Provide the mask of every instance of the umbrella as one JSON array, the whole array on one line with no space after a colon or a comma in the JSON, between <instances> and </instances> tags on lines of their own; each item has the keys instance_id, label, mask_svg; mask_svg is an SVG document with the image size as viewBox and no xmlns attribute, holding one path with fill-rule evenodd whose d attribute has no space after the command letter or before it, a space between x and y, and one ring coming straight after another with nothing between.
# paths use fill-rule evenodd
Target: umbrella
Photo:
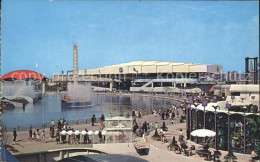
<instances>
[{"instance_id":1,"label":"umbrella","mask_svg":"<svg viewBox=\"0 0 260 162\"><path fill-rule=\"evenodd\" d=\"M75 132L75 135L79 135L80 133L77 129Z\"/></svg>"},{"instance_id":2,"label":"umbrella","mask_svg":"<svg viewBox=\"0 0 260 162\"><path fill-rule=\"evenodd\" d=\"M99 131L95 131L95 135L98 135L99 133Z\"/></svg>"},{"instance_id":3,"label":"umbrella","mask_svg":"<svg viewBox=\"0 0 260 162\"><path fill-rule=\"evenodd\" d=\"M73 135L73 131L69 130L71 131L68 131L68 133L69 135Z\"/></svg>"},{"instance_id":4,"label":"umbrella","mask_svg":"<svg viewBox=\"0 0 260 162\"><path fill-rule=\"evenodd\" d=\"M214 137L216 134L214 131L206 129L198 129L191 132L192 137L193 136L200 137Z\"/></svg>"},{"instance_id":5,"label":"umbrella","mask_svg":"<svg viewBox=\"0 0 260 162\"><path fill-rule=\"evenodd\" d=\"M87 133L84 129L81 133L83 136L87 134Z\"/></svg>"},{"instance_id":6,"label":"umbrella","mask_svg":"<svg viewBox=\"0 0 260 162\"><path fill-rule=\"evenodd\" d=\"M88 135L92 135L93 133L93 131L88 131Z\"/></svg>"},{"instance_id":7,"label":"umbrella","mask_svg":"<svg viewBox=\"0 0 260 162\"><path fill-rule=\"evenodd\" d=\"M61 132L59 132L63 135L66 135L68 133L64 130Z\"/></svg>"}]
</instances>

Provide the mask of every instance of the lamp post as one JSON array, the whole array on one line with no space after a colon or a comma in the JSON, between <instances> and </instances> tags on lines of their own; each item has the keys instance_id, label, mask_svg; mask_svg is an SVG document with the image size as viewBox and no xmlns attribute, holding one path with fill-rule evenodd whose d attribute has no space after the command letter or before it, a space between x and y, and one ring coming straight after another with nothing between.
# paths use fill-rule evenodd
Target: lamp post
<instances>
[{"instance_id":1,"label":"lamp post","mask_svg":"<svg viewBox=\"0 0 260 162\"><path fill-rule=\"evenodd\" d=\"M195 131L197 128L197 106L200 105L196 102L192 105L194 105L196 109L195 110ZM196 138L196 144L197 142L197 136Z\"/></svg>"},{"instance_id":2,"label":"lamp post","mask_svg":"<svg viewBox=\"0 0 260 162\"><path fill-rule=\"evenodd\" d=\"M188 138L189 133L188 130L189 132L188 123L188 100L186 99L184 99L185 105L186 121L186 128L187 132L186 130L187 140Z\"/></svg>"},{"instance_id":3,"label":"lamp post","mask_svg":"<svg viewBox=\"0 0 260 162\"><path fill-rule=\"evenodd\" d=\"M230 110L229 109L231 108L231 104L227 103L226 106L226 107L228 110L228 153L225 157L224 155L224 159L230 160L233 159L237 159L237 158L233 153L232 148L230 146L230 138L231 140L230 133Z\"/></svg>"},{"instance_id":4,"label":"lamp post","mask_svg":"<svg viewBox=\"0 0 260 162\"><path fill-rule=\"evenodd\" d=\"M242 104L245 98L244 96L241 97L242 102Z\"/></svg>"},{"instance_id":5,"label":"lamp post","mask_svg":"<svg viewBox=\"0 0 260 162\"><path fill-rule=\"evenodd\" d=\"M189 111L190 109L189 116L190 126L190 130L189 134L190 138L189 138L191 141L191 133L190 135L191 131L191 126L192 128L191 121L191 116L192 118L191 113L191 105L193 104L193 100L191 96L188 100L188 102L190 106Z\"/></svg>"},{"instance_id":6,"label":"lamp post","mask_svg":"<svg viewBox=\"0 0 260 162\"><path fill-rule=\"evenodd\" d=\"M212 105L212 106L215 110L215 131L216 135L215 136L215 149L217 149L217 114L216 109L220 106L216 105Z\"/></svg>"},{"instance_id":7,"label":"lamp post","mask_svg":"<svg viewBox=\"0 0 260 162\"><path fill-rule=\"evenodd\" d=\"M246 115L245 114L247 110L247 107L245 106L243 106L244 118L244 125L243 123L244 127L244 134L243 132L244 136L244 154L246 154Z\"/></svg>"},{"instance_id":8,"label":"lamp post","mask_svg":"<svg viewBox=\"0 0 260 162\"><path fill-rule=\"evenodd\" d=\"M205 130L205 107L207 106L207 102L203 102L202 105L204 108L204 123L203 127Z\"/></svg>"}]
</instances>

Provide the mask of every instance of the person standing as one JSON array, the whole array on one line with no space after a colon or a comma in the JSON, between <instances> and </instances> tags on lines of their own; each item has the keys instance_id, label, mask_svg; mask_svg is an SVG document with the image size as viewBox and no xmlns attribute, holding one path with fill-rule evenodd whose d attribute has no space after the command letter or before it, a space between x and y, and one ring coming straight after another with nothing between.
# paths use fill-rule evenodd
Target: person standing
<instances>
[{"instance_id":1,"label":"person standing","mask_svg":"<svg viewBox=\"0 0 260 162\"><path fill-rule=\"evenodd\" d=\"M42 136L41 141L44 141L45 143L45 130L42 130Z\"/></svg>"},{"instance_id":2,"label":"person standing","mask_svg":"<svg viewBox=\"0 0 260 162\"><path fill-rule=\"evenodd\" d=\"M94 125L95 119L95 115L93 115L91 119L92 125L93 127Z\"/></svg>"},{"instance_id":3,"label":"person standing","mask_svg":"<svg viewBox=\"0 0 260 162\"><path fill-rule=\"evenodd\" d=\"M14 127L13 134L13 141L16 142L17 133L15 128Z\"/></svg>"},{"instance_id":4,"label":"person standing","mask_svg":"<svg viewBox=\"0 0 260 162\"><path fill-rule=\"evenodd\" d=\"M181 143L183 140L183 134L182 129L180 129L179 134L179 142Z\"/></svg>"},{"instance_id":5,"label":"person standing","mask_svg":"<svg viewBox=\"0 0 260 162\"><path fill-rule=\"evenodd\" d=\"M85 136L84 134L83 142L84 141L83 143L86 144L89 142L88 131L87 129L84 130L87 132Z\"/></svg>"},{"instance_id":6,"label":"person standing","mask_svg":"<svg viewBox=\"0 0 260 162\"><path fill-rule=\"evenodd\" d=\"M29 135L28 139L31 140L32 138L32 127L30 127L29 131Z\"/></svg>"}]
</instances>

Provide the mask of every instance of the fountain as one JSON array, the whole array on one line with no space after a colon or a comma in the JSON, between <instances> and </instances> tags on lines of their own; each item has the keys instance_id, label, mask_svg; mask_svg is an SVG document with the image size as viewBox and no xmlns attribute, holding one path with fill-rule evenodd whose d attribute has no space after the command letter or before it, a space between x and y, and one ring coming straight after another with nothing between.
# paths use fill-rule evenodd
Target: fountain
<instances>
[{"instance_id":1,"label":"fountain","mask_svg":"<svg viewBox=\"0 0 260 162\"><path fill-rule=\"evenodd\" d=\"M62 103L62 108L71 107L85 107L91 105L92 97L93 99L93 92L91 86L92 85L88 83L84 84L78 84L68 83L67 90L67 95L64 96L61 101Z\"/></svg>"},{"instance_id":2,"label":"fountain","mask_svg":"<svg viewBox=\"0 0 260 162\"><path fill-rule=\"evenodd\" d=\"M31 82L25 81L21 81L17 82L4 82L3 85L1 97L2 101L3 99L7 100L6 99L10 101L16 101L26 103L33 103L37 101L41 98L41 94L38 94L38 96L35 92L35 88L34 86Z\"/></svg>"}]
</instances>

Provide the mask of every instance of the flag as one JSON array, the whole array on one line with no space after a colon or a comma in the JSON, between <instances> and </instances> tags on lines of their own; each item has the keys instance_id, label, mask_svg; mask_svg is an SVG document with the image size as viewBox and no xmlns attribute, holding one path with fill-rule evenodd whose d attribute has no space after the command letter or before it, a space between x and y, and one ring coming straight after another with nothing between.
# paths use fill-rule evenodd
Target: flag
<instances>
[{"instance_id":1,"label":"flag","mask_svg":"<svg viewBox=\"0 0 260 162\"><path fill-rule=\"evenodd\" d=\"M209 90L209 92L214 92L214 85L212 85L212 86Z\"/></svg>"},{"instance_id":2,"label":"flag","mask_svg":"<svg viewBox=\"0 0 260 162\"><path fill-rule=\"evenodd\" d=\"M133 67L133 72L134 70L137 74L139 72Z\"/></svg>"}]
</instances>

